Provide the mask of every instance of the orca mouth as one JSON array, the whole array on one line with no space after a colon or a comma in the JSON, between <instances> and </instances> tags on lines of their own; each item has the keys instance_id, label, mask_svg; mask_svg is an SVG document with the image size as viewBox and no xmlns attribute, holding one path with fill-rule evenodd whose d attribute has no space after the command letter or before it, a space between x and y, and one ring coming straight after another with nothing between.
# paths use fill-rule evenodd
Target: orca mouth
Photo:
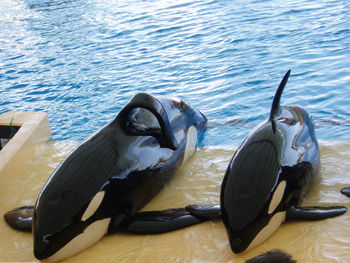
<instances>
[{"instance_id":1,"label":"orca mouth","mask_svg":"<svg viewBox=\"0 0 350 263\"><path fill-rule=\"evenodd\" d=\"M41 260L46 259L53 255L55 252L50 249L50 243L44 240L39 240L41 241L36 240L34 244L34 254L37 259Z\"/></svg>"},{"instance_id":2,"label":"orca mouth","mask_svg":"<svg viewBox=\"0 0 350 263\"><path fill-rule=\"evenodd\" d=\"M37 259L42 260L48 257L48 255L46 255L46 247L39 245L41 246L36 245L34 248L34 255Z\"/></svg>"},{"instance_id":3,"label":"orca mouth","mask_svg":"<svg viewBox=\"0 0 350 263\"><path fill-rule=\"evenodd\" d=\"M106 218L104 219L95 221L85 228L84 231L76 232L72 239L71 232L72 228L67 228L68 232L61 233L55 234L56 238L49 240L51 242L46 242L45 238L39 241L34 243L34 253L37 258L41 260L49 261L54 262L60 261L67 258L79 253L85 249L89 247L98 241L107 233L109 224L110 222L110 218Z\"/></svg>"},{"instance_id":4,"label":"orca mouth","mask_svg":"<svg viewBox=\"0 0 350 263\"><path fill-rule=\"evenodd\" d=\"M46 259L52 256L57 253L57 252L74 238L83 232L87 225L88 224L74 224L69 226L68 226L62 230L57 232L53 234L45 234L37 230L34 230L34 254L37 259L41 260Z\"/></svg>"},{"instance_id":5,"label":"orca mouth","mask_svg":"<svg viewBox=\"0 0 350 263\"><path fill-rule=\"evenodd\" d=\"M51 241L51 236L47 235L40 238L35 238L34 241L34 255L37 259L42 260L46 259L50 257L56 253L60 248L61 247L54 246L55 243Z\"/></svg>"}]
</instances>

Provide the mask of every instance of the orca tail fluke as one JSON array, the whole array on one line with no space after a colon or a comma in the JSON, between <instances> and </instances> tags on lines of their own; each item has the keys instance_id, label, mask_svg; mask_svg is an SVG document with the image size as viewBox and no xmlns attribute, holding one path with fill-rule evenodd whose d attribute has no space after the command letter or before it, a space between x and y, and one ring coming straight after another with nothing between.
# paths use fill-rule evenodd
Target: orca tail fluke
<instances>
[{"instance_id":1,"label":"orca tail fluke","mask_svg":"<svg viewBox=\"0 0 350 263\"><path fill-rule=\"evenodd\" d=\"M269 119L272 123L274 125L272 126L275 127L274 123L274 118L280 114L280 101L282 93L287 82L290 74L291 70L288 70L287 72L280 83L278 88L275 94L271 108L271 110ZM275 130L275 128L274 128L274 132Z\"/></svg>"}]
</instances>

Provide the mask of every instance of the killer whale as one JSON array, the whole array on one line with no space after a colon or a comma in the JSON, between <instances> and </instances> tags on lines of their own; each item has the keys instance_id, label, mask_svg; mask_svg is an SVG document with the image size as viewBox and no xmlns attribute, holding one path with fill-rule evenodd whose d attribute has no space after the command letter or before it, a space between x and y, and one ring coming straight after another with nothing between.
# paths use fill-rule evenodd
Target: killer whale
<instances>
[{"instance_id":1,"label":"killer whale","mask_svg":"<svg viewBox=\"0 0 350 263\"><path fill-rule=\"evenodd\" d=\"M240 253L259 245L274 233L282 222L289 218L309 220L323 219L339 215L348 211L345 207L338 206L326 207L298 207L309 187L314 181L319 172L320 166L319 146L314 131L314 125L312 119L306 110L297 106L280 106L281 96L290 74L290 69L282 79L274 97L269 118L255 128L245 139L234 155L227 169L222 183L220 200L221 216L228 234L232 251L236 253Z\"/></svg>"},{"instance_id":2,"label":"killer whale","mask_svg":"<svg viewBox=\"0 0 350 263\"><path fill-rule=\"evenodd\" d=\"M50 177L37 198L35 206L31 207L22 207L9 212L5 216L5 220L14 228L33 232L34 240L34 254L37 259L60 260L73 255L90 246L108 232L113 232L132 224L132 216L152 199L174 175L178 167L192 155L196 148L198 138L206 127L207 119L203 114L194 109L178 98L157 98L145 93L138 93L120 112L116 118L81 144L63 160Z\"/></svg>"}]
</instances>

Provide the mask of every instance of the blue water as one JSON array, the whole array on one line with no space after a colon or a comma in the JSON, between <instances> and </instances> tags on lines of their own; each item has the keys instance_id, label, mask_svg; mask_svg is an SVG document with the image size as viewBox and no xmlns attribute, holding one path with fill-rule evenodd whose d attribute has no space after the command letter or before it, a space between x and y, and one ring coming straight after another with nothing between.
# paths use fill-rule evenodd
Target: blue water
<instances>
[{"instance_id":1,"label":"blue water","mask_svg":"<svg viewBox=\"0 0 350 263\"><path fill-rule=\"evenodd\" d=\"M138 92L148 92L156 95L177 95L217 124L208 129L202 141L201 145L238 145L251 128L267 118L274 93L283 75L289 69L293 70L282 99L284 105L298 104L304 107L311 113L318 127L316 131L319 139L327 141L350 139L350 2L337 0L277 0L273 1L261 0L228 1L190 0L108 1L96 0L0 0L0 114L9 110L44 111L48 113L54 140L82 140L114 118L131 97Z\"/></svg>"}]
</instances>

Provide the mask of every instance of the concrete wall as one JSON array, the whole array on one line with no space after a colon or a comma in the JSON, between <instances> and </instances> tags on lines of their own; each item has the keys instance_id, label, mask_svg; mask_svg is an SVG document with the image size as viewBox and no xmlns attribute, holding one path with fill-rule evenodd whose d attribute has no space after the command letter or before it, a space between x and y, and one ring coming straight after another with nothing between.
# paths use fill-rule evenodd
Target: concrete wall
<instances>
[{"instance_id":1,"label":"concrete wall","mask_svg":"<svg viewBox=\"0 0 350 263\"><path fill-rule=\"evenodd\" d=\"M4 147L0 152L0 179L2 180L9 175L14 167L18 170L20 166L24 167L31 160L32 160L36 152L51 136L51 132L47 114L43 112L26 112L10 111L0 115L0 125L10 125L11 121L13 126L22 126L15 135Z\"/></svg>"}]
</instances>

